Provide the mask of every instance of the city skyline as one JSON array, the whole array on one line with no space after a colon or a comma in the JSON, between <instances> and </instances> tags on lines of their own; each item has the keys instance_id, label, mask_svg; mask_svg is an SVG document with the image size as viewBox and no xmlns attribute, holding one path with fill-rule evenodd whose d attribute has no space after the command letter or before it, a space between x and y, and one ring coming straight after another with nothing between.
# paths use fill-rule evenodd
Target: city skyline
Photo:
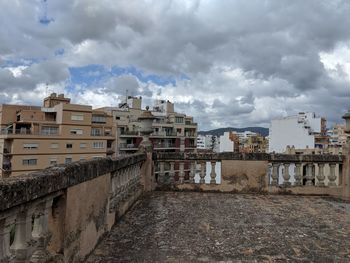
<instances>
[{"instance_id":1,"label":"city skyline","mask_svg":"<svg viewBox=\"0 0 350 263\"><path fill-rule=\"evenodd\" d=\"M151 105L155 98L168 99L175 103L177 111L189 113L200 125L198 130L207 130L222 127L268 126L271 119L295 114L300 111L314 112L327 119L330 125L341 122L340 115L347 110L350 93L349 82L350 78L349 19L350 4L345 1L292 1L243 1L221 2L197 1L73 1L55 1L46 0L33 3L16 1L0 2L2 27L0 33L2 40L0 44L0 103L38 104L50 92L64 93L79 103L92 105L96 107L117 105L125 95L127 89L129 95L143 97L144 105Z\"/></svg>"}]
</instances>

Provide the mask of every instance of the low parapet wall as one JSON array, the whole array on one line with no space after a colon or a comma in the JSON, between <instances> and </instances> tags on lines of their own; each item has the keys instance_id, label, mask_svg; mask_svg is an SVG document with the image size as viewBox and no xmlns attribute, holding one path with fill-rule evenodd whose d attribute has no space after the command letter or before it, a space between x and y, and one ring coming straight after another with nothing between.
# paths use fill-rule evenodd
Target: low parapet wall
<instances>
[{"instance_id":1,"label":"low parapet wall","mask_svg":"<svg viewBox=\"0 0 350 263\"><path fill-rule=\"evenodd\" d=\"M45 262L49 260L56 262L81 262L94 248L101 237L110 230L116 218L122 215L142 193L141 177L144 176L142 166L146 160L146 154L137 154L117 159L110 159L104 158L88 161L83 161L50 168L31 174L0 180L0 262Z\"/></svg>"},{"instance_id":2,"label":"low parapet wall","mask_svg":"<svg viewBox=\"0 0 350 263\"><path fill-rule=\"evenodd\" d=\"M159 153L154 155L154 159L156 163L156 175L158 183L158 188L163 189L188 190L211 191L249 193L272 193L316 195L328 195L348 199L349 178L348 159L343 155L302 155L280 154L252 153L247 154L241 153L209 153L204 154L188 153Z\"/></svg>"}]
</instances>

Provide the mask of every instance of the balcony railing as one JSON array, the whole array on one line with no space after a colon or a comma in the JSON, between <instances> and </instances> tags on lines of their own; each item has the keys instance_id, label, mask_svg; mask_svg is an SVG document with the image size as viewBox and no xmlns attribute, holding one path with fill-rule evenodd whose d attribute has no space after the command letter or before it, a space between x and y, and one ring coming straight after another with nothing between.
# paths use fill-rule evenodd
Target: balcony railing
<instances>
[{"instance_id":1,"label":"balcony railing","mask_svg":"<svg viewBox=\"0 0 350 263\"><path fill-rule=\"evenodd\" d=\"M138 131L122 131L121 130L120 135L127 135L136 136L140 136L140 132Z\"/></svg>"},{"instance_id":2,"label":"balcony railing","mask_svg":"<svg viewBox=\"0 0 350 263\"><path fill-rule=\"evenodd\" d=\"M139 147L135 144L130 144L124 143L120 143L119 145L119 149L129 149L131 150L136 149Z\"/></svg>"},{"instance_id":3,"label":"balcony railing","mask_svg":"<svg viewBox=\"0 0 350 263\"><path fill-rule=\"evenodd\" d=\"M58 130L47 131L43 130L43 131L34 132L30 129L18 129L14 130L2 129L0 132L1 135L35 135L50 136L59 135Z\"/></svg>"}]
</instances>

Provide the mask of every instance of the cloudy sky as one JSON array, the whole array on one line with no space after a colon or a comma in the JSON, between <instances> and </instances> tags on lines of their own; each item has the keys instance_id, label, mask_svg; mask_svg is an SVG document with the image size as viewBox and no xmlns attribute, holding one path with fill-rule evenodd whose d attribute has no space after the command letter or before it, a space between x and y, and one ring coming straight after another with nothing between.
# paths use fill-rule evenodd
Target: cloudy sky
<instances>
[{"instance_id":1,"label":"cloudy sky","mask_svg":"<svg viewBox=\"0 0 350 263\"><path fill-rule=\"evenodd\" d=\"M296 113L300 111L312 111L327 118L329 126L333 123L342 121L340 117L350 106L350 1L344 0L202 0L133 0L0 0L0 103L19 103L40 104L45 95L51 92L64 93L72 98L73 103L91 104L95 107L117 105L128 90L129 95L143 96L145 106L158 98L174 101L176 110L194 116L201 130L228 126L243 127L251 125L268 126L271 119Z\"/></svg>"}]
</instances>

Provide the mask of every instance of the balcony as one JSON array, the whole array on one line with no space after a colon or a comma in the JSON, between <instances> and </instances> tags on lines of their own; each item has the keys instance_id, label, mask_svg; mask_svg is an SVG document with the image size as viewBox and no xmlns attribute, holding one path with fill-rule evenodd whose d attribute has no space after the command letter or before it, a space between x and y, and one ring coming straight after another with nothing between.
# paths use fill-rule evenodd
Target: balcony
<instances>
[{"instance_id":1,"label":"balcony","mask_svg":"<svg viewBox=\"0 0 350 263\"><path fill-rule=\"evenodd\" d=\"M141 136L139 131L121 131L119 134L120 137L139 137Z\"/></svg>"},{"instance_id":2,"label":"balcony","mask_svg":"<svg viewBox=\"0 0 350 263\"><path fill-rule=\"evenodd\" d=\"M119 150L126 151L133 151L138 149L138 146L135 144L120 143L119 146Z\"/></svg>"}]
</instances>

